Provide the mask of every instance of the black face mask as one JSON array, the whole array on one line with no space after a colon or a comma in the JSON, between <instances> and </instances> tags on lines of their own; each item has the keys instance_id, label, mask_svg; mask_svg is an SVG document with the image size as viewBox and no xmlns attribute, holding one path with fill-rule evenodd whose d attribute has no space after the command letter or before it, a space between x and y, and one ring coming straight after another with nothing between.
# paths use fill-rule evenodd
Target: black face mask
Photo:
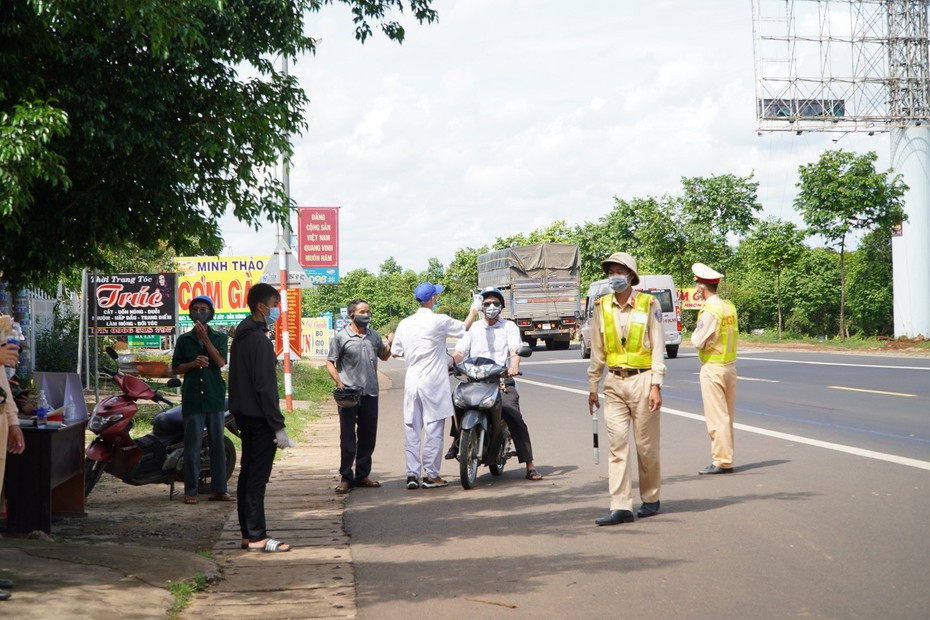
<instances>
[{"instance_id":1,"label":"black face mask","mask_svg":"<svg viewBox=\"0 0 930 620\"><path fill-rule=\"evenodd\" d=\"M204 324L207 324L211 318L209 311L200 311L198 312L190 312L189 315L192 321L200 322Z\"/></svg>"},{"instance_id":2,"label":"black face mask","mask_svg":"<svg viewBox=\"0 0 930 620\"><path fill-rule=\"evenodd\" d=\"M371 319L370 315L363 315L357 314L352 317L353 322L360 327L365 327L369 324Z\"/></svg>"}]
</instances>

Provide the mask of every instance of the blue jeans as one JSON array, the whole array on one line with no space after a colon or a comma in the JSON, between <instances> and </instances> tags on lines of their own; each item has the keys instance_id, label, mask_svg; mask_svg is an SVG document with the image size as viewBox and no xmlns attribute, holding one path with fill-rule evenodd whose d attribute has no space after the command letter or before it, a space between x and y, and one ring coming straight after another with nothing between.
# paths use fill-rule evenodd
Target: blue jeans
<instances>
[{"instance_id":1,"label":"blue jeans","mask_svg":"<svg viewBox=\"0 0 930 620\"><path fill-rule=\"evenodd\" d=\"M213 493L227 493L225 446L224 441L224 411L213 413L187 413L183 415L184 429L184 466L185 494L191 496L198 496L203 428L207 429L210 449L211 489Z\"/></svg>"}]
</instances>

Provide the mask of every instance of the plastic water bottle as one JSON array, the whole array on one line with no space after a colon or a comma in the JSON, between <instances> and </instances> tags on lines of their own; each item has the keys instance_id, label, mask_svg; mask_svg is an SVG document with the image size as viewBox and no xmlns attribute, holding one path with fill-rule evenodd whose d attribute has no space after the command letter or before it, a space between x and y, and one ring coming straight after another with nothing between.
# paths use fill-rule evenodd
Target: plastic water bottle
<instances>
[{"instance_id":1,"label":"plastic water bottle","mask_svg":"<svg viewBox=\"0 0 930 620\"><path fill-rule=\"evenodd\" d=\"M70 392L67 396L63 411L63 416L62 420L63 424L70 424L76 421L76 409L74 401Z\"/></svg>"},{"instance_id":2,"label":"plastic water bottle","mask_svg":"<svg viewBox=\"0 0 930 620\"><path fill-rule=\"evenodd\" d=\"M37 401L36 418L36 424L38 428L47 428L47 421L48 415L51 409L48 403L44 390L40 390Z\"/></svg>"},{"instance_id":3,"label":"plastic water bottle","mask_svg":"<svg viewBox=\"0 0 930 620\"><path fill-rule=\"evenodd\" d=\"M13 322L10 334L7 339L7 344L14 344L20 347L22 346L23 334L21 327L18 322ZM5 367L5 371L7 375L8 379L13 377L16 373L17 369L14 367Z\"/></svg>"}]
</instances>

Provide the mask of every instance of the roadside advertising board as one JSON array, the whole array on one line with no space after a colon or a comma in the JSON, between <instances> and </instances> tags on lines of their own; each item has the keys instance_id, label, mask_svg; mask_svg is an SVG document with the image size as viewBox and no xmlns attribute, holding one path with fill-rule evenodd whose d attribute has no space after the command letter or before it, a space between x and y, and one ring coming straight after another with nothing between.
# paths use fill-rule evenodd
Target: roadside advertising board
<instances>
[{"instance_id":1,"label":"roadside advertising board","mask_svg":"<svg viewBox=\"0 0 930 620\"><path fill-rule=\"evenodd\" d=\"M175 261L178 278L177 297L179 334L189 331L193 325L188 313L190 303L193 298L202 295L209 296L214 303L215 315L210 324L213 328L234 327L250 314L247 302L247 295L252 285L259 282L268 262L268 256L211 256L209 257L177 257Z\"/></svg>"},{"instance_id":2,"label":"roadside advertising board","mask_svg":"<svg viewBox=\"0 0 930 620\"><path fill-rule=\"evenodd\" d=\"M301 289L289 289L287 291L287 326L291 355L291 359L299 359L301 356ZM278 324L274 327L275 337L275 354L279 359L283 359L284 346L282 341L283 333L283 323L279 320Z\"/></svg>"},{"instance_id":3,"label":"roadside advertising board","mask_svg":"<svg viewBox=\"0 0 930 620\"><path fill-rule=\"evenodd\" d=\"M330 343L330 325L331 317L302 318L302 348L301 352L303 356L308 357L324 358L328 355Z\"/></svg>"},{"instance_id":4,"label":"roadside advertising board","mask_svg":"<svg viewBox=\"0 0 930 620\"><path fill-rule=\"evenodd\" d=\"M88 301L87 316L88 333L104 335L145 335L170 334L174 333L177 312L174 296L174 286L175 274L117 274L111 275L89 274L87 278Z\"/></svg>"},{"instance_id":5,"label":"roadside advertising board","mask_svg":"<svg viewBox=\"0 0 930 620\"><path fill-rule=\"evenodd\" d=\"M339 207L298 207L297 248L297 257L309 280L314 284L334 284L339 282L339 268L338 219Z\"/></svg>"},{"instance_id":6,"label":"roadside advertising board","mask_svg":"<svg viewBox=\"0 0 930 620\"><path fill-rule=\"evenodd\" d=\"M699 310L702 308L704 301L702 297L696 293L696 288L685 288L683 289L678 289L681 310Z\"/></svg>"}]
</instances>

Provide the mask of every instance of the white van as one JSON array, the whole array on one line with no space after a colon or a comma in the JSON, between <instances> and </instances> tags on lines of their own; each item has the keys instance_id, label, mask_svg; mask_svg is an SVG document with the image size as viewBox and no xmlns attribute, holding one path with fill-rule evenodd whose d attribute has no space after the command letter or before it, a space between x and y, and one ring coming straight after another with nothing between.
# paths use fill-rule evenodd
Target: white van
<instances>
[{"instance_id":1,"label":"white van","mask_svg":"<svg viewBox=\"0 0 930 620\"><path fill-rule=\"evenodd\" d=\"M638 283L633 290L646 292L657 298L662 310L665 335L666 354L670 358L677 358L679 347L682 340L681 331L680 302L671 275L640 275ZM597 300L604 295L611 294L607 279L591 282L586 296L580 319L581 356L585 359L590 358L591 344L590 338L591 330L590 322L597 305Z\"/></svg>"}]
</instances>

